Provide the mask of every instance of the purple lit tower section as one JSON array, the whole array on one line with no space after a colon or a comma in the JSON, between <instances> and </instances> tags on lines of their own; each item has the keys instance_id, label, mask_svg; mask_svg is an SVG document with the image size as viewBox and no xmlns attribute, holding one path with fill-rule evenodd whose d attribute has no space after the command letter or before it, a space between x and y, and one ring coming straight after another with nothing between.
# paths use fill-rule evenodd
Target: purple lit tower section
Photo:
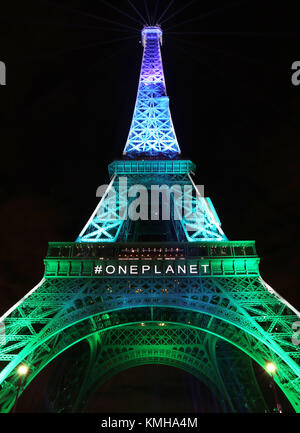
<instances>
[{"instance_id":1,"label":"purple lit tower section","mask_svg":"<svg viewBox=\"0 0 300 433\"><path fill-rule=\"evenodd\" d=\"M180 154L180 150L175 133L169 108L169 99L166 93L166 89L160 47L162 40L162 30L157 26L152 27L145 27L142 31L142 42L144 47L144 51L139 82L137 97L132 121L126 145L123 154L132 157L137 157L158 156L162 157L173 158Z\"/></svg>"}]
</instances>

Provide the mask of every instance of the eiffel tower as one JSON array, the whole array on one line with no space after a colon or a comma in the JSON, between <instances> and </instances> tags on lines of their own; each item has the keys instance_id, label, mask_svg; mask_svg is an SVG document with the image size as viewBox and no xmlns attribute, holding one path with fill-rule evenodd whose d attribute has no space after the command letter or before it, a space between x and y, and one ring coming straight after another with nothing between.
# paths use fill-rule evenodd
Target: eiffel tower
<instances>
[{"instance_id":1,"label":"eiffel tower","mask_svg":"<svg viewBox=\"0 0 300 433\"><path fill-rule=\"evenodd\" d=\"M300 412L300 388L299 347L293 338L293 324L300 319L299 313L260 277L259 262L254 241L229 241L222 230L221 223L210 199L204 196L193 181L194 163L180 158L180 150L171 118L161 58L162 31L159 26L145 26L142 31L143 56L135 109L122 159L112 162L108 167L110 181L96 208L75 242L50 242L45 260L44 279L0 319L2 334L0 349L0 412L11 412L18 396L51 361L60 366L49 392L53 410L59 412L83 412L95 391L108 379L119 372L142 364L162 364L182 369L195 376L209 388L225 412L261 412L268 410L255 376L253 364L257 363L264 369L268 361L276 365L275 380L296 412ZM149 194L154 181L160 196L173 186L169 199L170 218L162 218L166 197L151 213L151 218L128 218L130 205L139 214L135 198L137 185ZM81 348L75 360L66 358L60 365L58 356L79 342ZM17 372L20 365L28 366L28 371L21 383ZM180 200L179 189L184 189L190 207Z\"/></svg>"}]
</instances>

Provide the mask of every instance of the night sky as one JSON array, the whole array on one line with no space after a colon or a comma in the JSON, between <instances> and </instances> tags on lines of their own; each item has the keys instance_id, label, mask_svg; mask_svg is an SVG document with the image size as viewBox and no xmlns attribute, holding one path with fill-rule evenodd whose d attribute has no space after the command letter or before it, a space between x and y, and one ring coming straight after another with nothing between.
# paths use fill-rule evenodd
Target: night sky
<instances>
[{"instance_id":1,"label":"night sky","mask_svg":"<svg viewBox=\"0 0 300 433\"><path fill-rule=\"evenodd\" d=\"M112 160L120 158L127 138L135 101L142 53L139 17L127 1L64 0L60 1L28 0L24 2L11 2L1 14L0 60L7 64L7 86L0 86L1 113L1 180L0 187L2 232L0 246L0 315L29 291L41 278L48 241L74 241L97 204L96 189L100 185L108 182L107 166ZM204 184L205 194L211 198L222 222L222 228L230 240L255 240L261 263L260 268L263 279L299 310L299 256L298 252L299 186L300 88L291 84L291 63L300 59L299 44L299 16L294 3L278 1L184 1L175 0L161 20L164 33L162 53L171 112L183 158L196 162L196 184ZM147 0L150 16L160 16L170 2L166 1ZM132 0L143 16L148 15L142 0Z\"/></svg>"}]
</instances>

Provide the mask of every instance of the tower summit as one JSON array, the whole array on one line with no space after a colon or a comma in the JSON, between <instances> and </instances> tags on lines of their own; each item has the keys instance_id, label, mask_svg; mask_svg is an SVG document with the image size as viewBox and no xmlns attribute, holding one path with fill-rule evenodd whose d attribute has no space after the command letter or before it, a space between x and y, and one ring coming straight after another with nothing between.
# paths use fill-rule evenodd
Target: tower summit
<instances>
[{"instance_id":1,"label":"tower summit","mask_svg":"<svg viewBox=\"0 0 300 433\"><path fill-rule=\"evenodd\" d=\"M162 29L158 26L145 26L141 33L144 50L139 81L136 103L132 121L128 137L123 154L133 158L157 156L164 158L173 158L180 154L180 150L173 125L169 107L169 99L166 93L166 87L163 69L160 47L162 43Z\"/></svg>"}]
</instances>

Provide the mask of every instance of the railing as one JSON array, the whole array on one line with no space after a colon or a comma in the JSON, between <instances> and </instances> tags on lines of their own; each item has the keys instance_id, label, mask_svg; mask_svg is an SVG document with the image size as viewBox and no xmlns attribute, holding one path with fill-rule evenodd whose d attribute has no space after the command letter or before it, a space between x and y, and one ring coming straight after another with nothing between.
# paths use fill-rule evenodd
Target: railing
<instances>
[{"instance_id":1,"label":"railing","mask_svg":"<svg viewBox=\"0 0 300 433\"><path fill-rule=\"evenodd\" d=\"M128 258L132 257L137 258L162 258L171 257L178 258L183 257L188 258L211 257L217 258L232 257L257 257L254 241L230 241L226 242L204 242L194 243L191 247L191 243L184 243L166 242L157 244L153 242L134 243L130 244L115 243L114 245L109 245L102 243L93 243L49 242L48 252L46 258L78 258L93 259L97 258L108 259Z\"/></svg>"}]
</instances>

